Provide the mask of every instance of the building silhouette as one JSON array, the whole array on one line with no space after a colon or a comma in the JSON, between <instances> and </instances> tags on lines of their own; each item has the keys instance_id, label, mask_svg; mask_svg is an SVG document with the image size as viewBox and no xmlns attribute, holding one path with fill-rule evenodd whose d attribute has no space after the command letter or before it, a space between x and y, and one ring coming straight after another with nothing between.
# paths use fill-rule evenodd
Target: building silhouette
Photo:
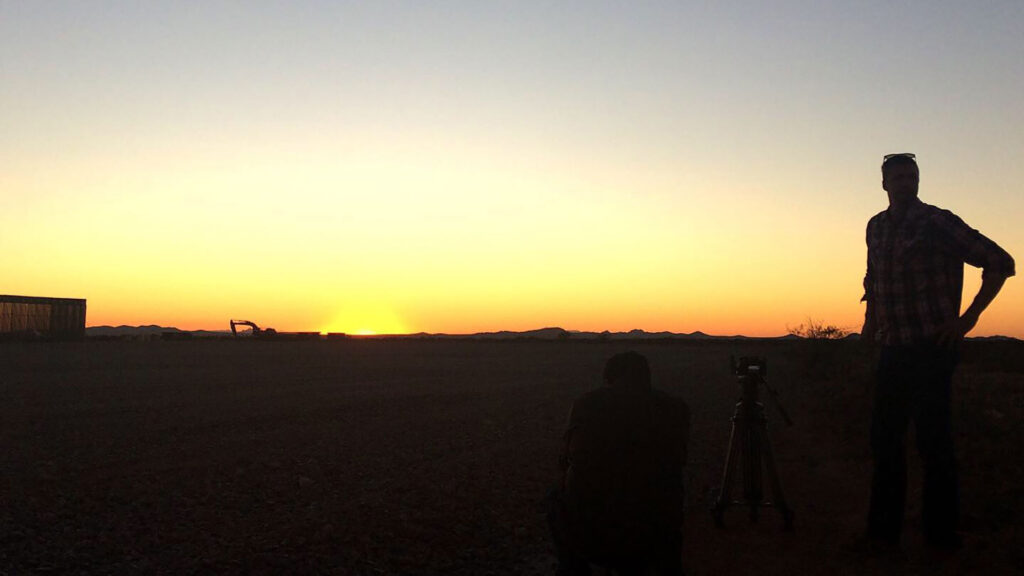
<instances>
[{"instance_id":1,"label":"building silhouette","mask_svg":"<svg viewBox=\"0 0 1024 576\"><path fill-rule=\"evenodd\" d=\"M85 336L86 299L54 298L0 295L0 338L15 339L79 339Z\"/></svg>"}]
</instances>

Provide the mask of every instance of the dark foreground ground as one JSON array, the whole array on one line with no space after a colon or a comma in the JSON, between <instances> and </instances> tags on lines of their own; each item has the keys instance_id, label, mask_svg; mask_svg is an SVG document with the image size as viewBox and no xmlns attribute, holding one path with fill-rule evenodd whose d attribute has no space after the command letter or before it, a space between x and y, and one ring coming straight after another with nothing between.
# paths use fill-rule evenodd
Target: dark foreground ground
<instances>
[{"instance_id":1,"label":"dark foreground ground","mask_svg":"<svg viewBox=\"0 0 1024 576\"><path fill-rule=\"evenodd\" d=\"M870 480L867 442L871 352L851 343L780 342L364 341L326 342L88 342L68 344L0 344L0 574L58 573L87 574L552 574L553 560L541 500L554 479L562 429L573 398L598 384L604 360L613 352L634 348L650 357L657 386L685 396L693 411L684 566L690 574L841 574L882 573L1007 574L1024 572L1024 464L1024 344L969 342L955 384L956 429L962 476L965 548L954 557L928 553L915 530L919 525L919 470L913 457L905 559L862 558L851 546L862 527ZM729 354L767 356L770 380L797 424L787 429L775 413L768 415L783 486L796 514L796 532L784 534L776 511L767 508L755 525L740 508L727 511L725 529L716 529L707 510L720 479L737 386L728 368Z\"/></svg>"}]
</instances>

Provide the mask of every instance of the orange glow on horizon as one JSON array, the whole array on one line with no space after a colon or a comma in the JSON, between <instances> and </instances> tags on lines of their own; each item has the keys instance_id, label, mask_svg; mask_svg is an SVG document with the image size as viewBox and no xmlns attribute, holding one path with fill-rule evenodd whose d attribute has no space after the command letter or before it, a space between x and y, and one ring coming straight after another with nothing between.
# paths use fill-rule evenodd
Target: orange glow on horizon
<instances>
[{"instance_id":1,"label":"orange glow on horizon","mask_svg":"<svg viewBox=\"0 0 1024 576\"><path fill-rule=\"evenodd\" d=\"M294 285L267 275L254 282L225 278L223 290L206 292L204 279L181 278L169 289L159 276L149 289L136 294L125 282L85 289L53 290L41 295L87 298L87 325L157 325L189 330L227 330L229 318L252 320L262 327L286 332L301 331L371 335L426 333L466 334L502 331L524 331L553 327L585 332L627 332L636 328L647 332L704 333L717 336L742 335L756 337L780 336L810 319L858 332L864 318L855 263L840 276L792 289L790 277L773 277L743 272L744 266L724 267L738 272L696 272L702 279L694 281L685 269L658 272L670 278L623 286L616 277L605 279L598 274L560 279L551 272L531 274L525 279L484 274L477 284L468 277L460 283L424 275L419 284L367 285L348 289L324 276L326 287ZM1016 279L1011 279L970 335L1022 337L1024 294L1016 288ZM978 290L980 274L968 270L964 291L964 307ZM639 277L645 269L625 267L622 276ZM549 277L549 285L539 286L531 278ZM34 295L30 290L12 290L14 294ZM652 270L667 264L650 265Z\"/></svg>"},{"instance_id":2,"label":"orange glow on horizon","mask_svg":"<svg viewBox=\"0 0 1024 576\"><path fill-rule=\"evenodd\" d=\"M369 300L350 304L338 307L328 322L318 330L322 333L341 333L364 336L369 336L387 334L404 334L410 332L405 324L391 308L378 300Z\"/></svg>"}]
</instances>

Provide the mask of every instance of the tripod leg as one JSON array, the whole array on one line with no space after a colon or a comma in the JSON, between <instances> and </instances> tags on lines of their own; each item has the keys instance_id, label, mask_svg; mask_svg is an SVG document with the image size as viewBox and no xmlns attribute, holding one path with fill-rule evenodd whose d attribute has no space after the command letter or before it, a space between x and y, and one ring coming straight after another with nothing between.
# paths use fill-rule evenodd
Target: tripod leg
<instances>
[{"instance_id":1,"label":"tripod leg","mask_svg":"<svg viewBox=\"0 0 1024 576\"><path fill-rule=\"evenodd\" d=\"M727 456L724 469L722 482L717 499L712 511L715 522L718 527L724 527L724 511L729 506L731 498L731 488L739 453L740 442L737 442L737 420L734 416L727 452Z\"/></svg>"},{"instance_id":2,"label":"tripod leg","mask_svg":"<svg viewBox=\"0 0 1024 576\"><path fill-rule=\"evenodd\" d=\"M751 521L758 521L759 509L763 502L761 442L760 426L748 424L744 426L743 447L744 498L749 508L749 517Z\"/></svg>"},{"instance_id":3,"label":"tripod leg","mask_svg":"<svg viewBox=\"0 0 1024 576\"><path fill-rule=\"evenodd\" d=\"M793 519L794 513L787 505L780 480L778 474L774 458L766 428L761 428L761 434L766 468L771 484L775 505L780 511L783 516L784 526L785 530L790 531L794 529L793 524Z\"/></svg>"}]
</instances>

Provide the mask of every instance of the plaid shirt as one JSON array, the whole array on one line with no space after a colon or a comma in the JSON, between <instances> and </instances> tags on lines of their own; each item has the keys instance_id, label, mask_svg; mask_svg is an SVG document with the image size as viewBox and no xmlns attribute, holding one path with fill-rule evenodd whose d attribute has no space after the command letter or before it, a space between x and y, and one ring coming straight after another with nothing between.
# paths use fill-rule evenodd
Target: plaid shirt
<instances>
[{"instance_id":1,"label":"plaid shirt","mask_svg":"<svg viewBox=\"0 0 1024 576\"><path fill-rule=\"evenodd\" d=\"M959 317L962 297L964 262L983 269L983 277L993 273L1006 278L1015 274L1014 259L995 243L967 225L952 212L916 201L907 210L903 220L895 221L887 210L875 215L867 225L866 239L868 248L867 272L864 281L865 294L862 300L869 302L878 331L877 338L882 344L891 345L925 343L934 339L940 326Z\"/></svg>"}]
</instances>

